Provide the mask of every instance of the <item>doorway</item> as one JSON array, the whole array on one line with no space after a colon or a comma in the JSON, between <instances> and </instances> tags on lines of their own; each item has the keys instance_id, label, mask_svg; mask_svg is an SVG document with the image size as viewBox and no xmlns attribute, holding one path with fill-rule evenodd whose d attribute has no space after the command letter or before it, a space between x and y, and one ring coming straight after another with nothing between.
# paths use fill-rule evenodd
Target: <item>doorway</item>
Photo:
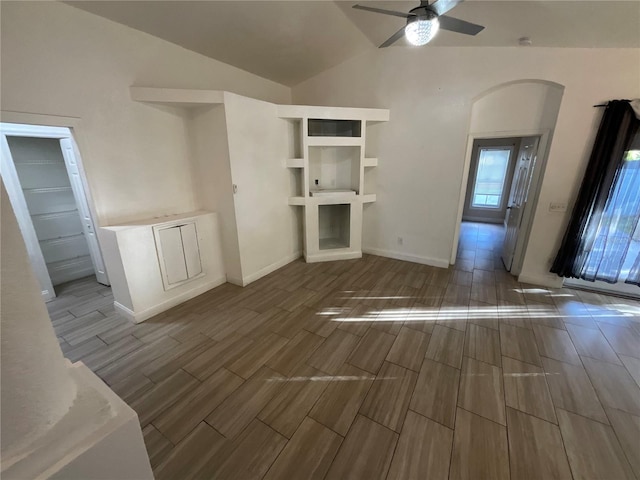
<instances>
[{"instance_id":1,"label":"doorway","mask_svg":"<svg viewBox=\"0 0 640 480\"><path fill-rule=\"evenodd\" d=\"M69 128L2 123L0 127L2 155L1 174L25 241L33 268L40 283L44 300L50 300L55 297L55 286L92 275L102 284L110 285L95 232L95 225L89 206L87 191L79 154L71 132Z\"/></svg>"},{"instance_id":2,"label":"doorway","mask_svg":"<svg viewBox=\"0 0 640 480\"><path fill-rule=\"evenodd\" d=\"M521 229L534 174L540 136L530 137L519 137L480 139L474 139L460 233L460 251L465 249L464 237L473 237L476 231L479 239L485 236L498 261L505 270L515 275L519 274L523 245Z\"/></svg>"}]
</instances>

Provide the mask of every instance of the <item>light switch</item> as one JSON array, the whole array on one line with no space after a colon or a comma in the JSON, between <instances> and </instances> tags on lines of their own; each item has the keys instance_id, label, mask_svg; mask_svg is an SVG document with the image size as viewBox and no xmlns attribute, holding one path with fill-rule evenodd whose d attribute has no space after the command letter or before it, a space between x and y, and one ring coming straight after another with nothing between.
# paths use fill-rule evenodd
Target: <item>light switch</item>
<instances>
[{"instance_id":1,"label":"light switch","mask_svg":"<svg viewBox=\"0 0 640 480\"><path fill-rule=\"evenodd\" d=\"M567 208L567 204L565 203L551 202L549 205L549 212L566 212Z\"/></svg>"}]
</instances>

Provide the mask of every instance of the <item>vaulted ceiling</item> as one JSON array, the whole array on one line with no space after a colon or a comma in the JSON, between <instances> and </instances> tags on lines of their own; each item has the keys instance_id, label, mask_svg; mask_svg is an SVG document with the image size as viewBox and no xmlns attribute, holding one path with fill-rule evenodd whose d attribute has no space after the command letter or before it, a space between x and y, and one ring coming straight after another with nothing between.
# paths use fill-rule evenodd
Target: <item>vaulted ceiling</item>
<instances>
[{"instance_id":1,"label":"vaulted ceiling","mask_svg":"<svg viewBox=\"0 0 640 480\"><path fill-rule=\"evenodd\" d=\"M402 18L374 14L350 8L358 1L193 1L189 0L103 1L72 1L66 3L166 40L207 56L286 85L292 86L369 49L375 48L403 26ZM559 1L498 1L468 0L451 11L447 15L486 26L485 30L474 38L442 30L426 47L409 47L403 39L391 48L433 48L449 46L517 47L519 37L530 36L534 47L602 47L607 48L640 47L640 2L636 0L626 1ZM418 2L396 1L362 1L363 5L405 11L417 6Z\"/></svg>"}]
</instances>

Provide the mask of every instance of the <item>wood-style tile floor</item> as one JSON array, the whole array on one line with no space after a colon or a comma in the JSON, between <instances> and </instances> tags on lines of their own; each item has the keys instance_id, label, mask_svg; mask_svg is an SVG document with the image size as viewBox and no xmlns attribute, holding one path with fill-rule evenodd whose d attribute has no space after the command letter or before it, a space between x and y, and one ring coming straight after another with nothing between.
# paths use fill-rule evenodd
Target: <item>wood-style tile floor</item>
<instances>
[{"instance_id":1,"label":"wood-style tile floor","mask_svg":"<svg viewBox=\"0 0 640 480\"><path fill-rule=\"evenodd\" d=\"M59 288L59 297L48 305L62 349L69 360L84 362L138 412L152 465L157 479L447 479L640 479L640 304L634 301L568 289L548 290L518 283L503 268L499 258L503 229L492 225L464 224L456 268L441 269L369 255L360 260L314 264L296 261L243 289L228 283L141 324L134 325L115 315L110 290L88 279Z\"/></svg>"}]
</instances>

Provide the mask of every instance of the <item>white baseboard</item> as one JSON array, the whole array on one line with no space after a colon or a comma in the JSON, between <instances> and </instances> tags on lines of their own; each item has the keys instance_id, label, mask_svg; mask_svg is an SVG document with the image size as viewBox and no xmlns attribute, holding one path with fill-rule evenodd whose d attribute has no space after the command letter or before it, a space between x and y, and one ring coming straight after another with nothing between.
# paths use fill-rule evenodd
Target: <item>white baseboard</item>
<instances>
[{"instance_id":1,"label":"white baseboard","mask_svg":"<svg viewBox=\"0 0 640 480\"><path fill-rule=\"evenodd\" d=\"M348 252L344 253L338 252L331 253L328 249L327 253L316 254L314 255L305 255L305 261L308 263L314 263L327 261L348 260L353 259L362 258L362 252L359 251L355 252Z\"/></svg>"},{"instance_id":2,"label":"white baseboard","mask_svg":"<svg viewBox=\"0 0 640 480\"><path fill-rule=\"evenodd\" d=\"M131 321L136 322L136 319L135 314L132 310L116 301L114 301L114 308L118 314L119 313L122 316Z\"/></svg>"},{"instance_id":3,"label":"white baseboard","mask_svg":"<svg viewBox=\"0 0 640 480\"><path fill-rule=\"evenodd\" d=\"M416 263L437 267L442 268L449 268L449 259L437 259L409 254L388 250L373 248L363 248L363 253L401 260Z\"/></svg>"},{"instance_id":4,"label":"white baseboard","mask_svg":"<svg viewBox=\"0 0 640 480\"><path fill-rule=\"evenodd\" d=\"M226 280L227 282L237 286L241 286L242 287L244 286L242 278L238 278L233 276L227 275Z\"/></svg>"},{"instance_id":5,"label":"white baseboard","mask_svg":"<svg viewBox=\"0 0 640 480\"><path fill-rule=\"evenodd\" d=\"M228 278L228 281L237 285L246 286L255 281L256 281L265 276L301 257L302 253L298 251L277 261L261 269L256 272L249 275L243 276L242 282L237 282L237 279Z\"/></svg>"},{"instance_id":6,"label":"white baseboard","mask_svg":"<svg viewBox=\"0 0 640 480\"><path fill-rule=\"evenodd\" d=\"M517 277L519 282L524 283L551 288L561 288L563 285L563 279L554 275L533 275L521 274Z\"/></svg>"},{"instance_id":7,"label":"white baseboard","mask_svg":"<svg viewBox=\"0 0 640 480\"><path fill-rule=\"evenodd\" d=\"M153 306L141 311L136 312L121 304L114 301L114 308L122 315L126 318L136 323L139 323L201 294L211 289L223 284L227 281L227 277L222 277L208 282L190 290L184 292L161 303Z\"/></svg>"}]
</instances>

